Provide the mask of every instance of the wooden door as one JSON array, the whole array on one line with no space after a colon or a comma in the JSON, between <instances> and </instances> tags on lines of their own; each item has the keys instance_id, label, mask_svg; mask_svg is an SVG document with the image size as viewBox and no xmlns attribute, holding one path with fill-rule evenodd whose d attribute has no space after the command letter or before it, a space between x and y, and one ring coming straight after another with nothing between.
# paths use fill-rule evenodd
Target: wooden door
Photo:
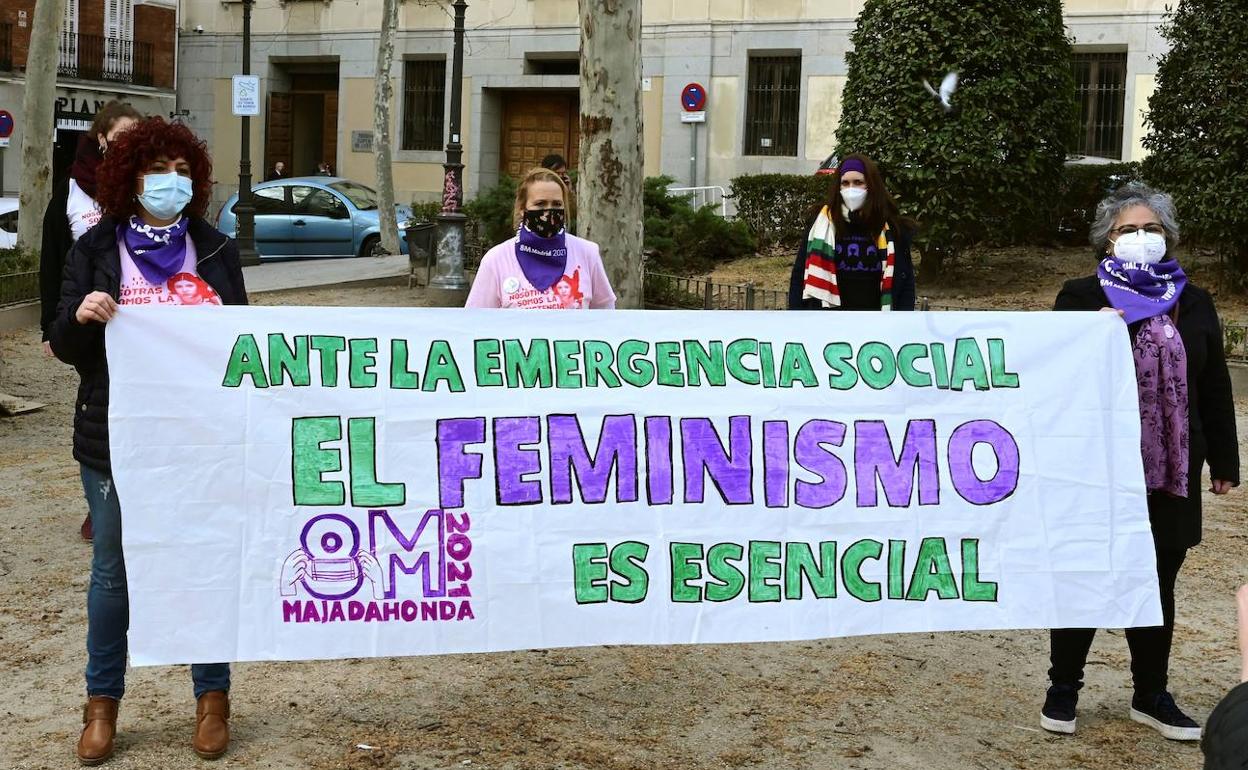
<instances>
[{"instance_id":1,"label":"wooden door","mask_svg":"<svg viewBox=\"0 0 1248 770\"><path fill-rule=\"evenodd\" d=\"M276 162L283 161L290 175L292 164L292 118L293 96L288 93L275 92L269 94L266 121L264 167L257 173L253 173L253 180L259 181L269 174Z\"/></svg>"},{"instance_id":2,"label":"wooden door","mask_svg":"<svg viewBox=\"0 0 1248 770\"><path fill-rule=\"evenodd\" d=\"M337 158L338 124L337 125L339 96L336 91L324 93L324 117L322 139L322 159L330 164L331 168L335 174L339 173Z\"/></svg>"},{"instance_id":3,"label":"wooden door","mask_svg":"<svg viewBox=\"0 0 1248 770\"><path fill-rule=\"evenodd\" d=\"M558 153L568 160L570 168L575 168L579 154L579 96L574 93L517 92L508 94L504 106L500 172L517 179L540 164L542 159L550 153Z\"/></svg>"}]
</instances>

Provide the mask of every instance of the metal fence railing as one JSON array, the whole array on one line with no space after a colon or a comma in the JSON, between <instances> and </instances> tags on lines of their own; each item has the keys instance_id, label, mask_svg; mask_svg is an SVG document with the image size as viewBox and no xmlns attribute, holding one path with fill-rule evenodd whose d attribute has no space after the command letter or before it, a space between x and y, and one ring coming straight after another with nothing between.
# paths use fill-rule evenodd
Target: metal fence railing
<instances>
[{"instance_id":1,"label":"metal fence railing","mask_svg":"<svg viewBox=\"0 0 1248 770\"><path fill-rule=\"evenodd\" d=\"M32 301L39 299L39 271L30 271L0 275L0 306L4 306Z\"/></svg>"},{"instance_id":2,"label":"metal fence railing","mask_svg":"<svg viewBox=\"0 0 1248 770\"><path fill-rule=\"evenodd\" d=\"M787 304L787 291L757 287L753 283L735 284L719 283L704 279L648 272L644 275L644 292L646 308L655 309L757 310L783 310Z\"/></svg>"}]
</instances>

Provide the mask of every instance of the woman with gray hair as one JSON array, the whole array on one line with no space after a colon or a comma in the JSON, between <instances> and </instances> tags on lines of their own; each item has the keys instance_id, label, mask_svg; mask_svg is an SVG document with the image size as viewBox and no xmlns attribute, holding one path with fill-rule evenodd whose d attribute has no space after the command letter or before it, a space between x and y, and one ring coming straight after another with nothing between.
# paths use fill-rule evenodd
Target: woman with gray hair
<instances>
[{"instance_id":1,"label":"woman with gray hair","mask_svg":"<svg viewBox=\"0 0 1248 770\"><path fill-rule=\"evenodd\" d=\"M1118 313L1128 326L1136 369L1141 416L1141 442L1149 514L1155 543L1163 626L1126 629L1134 688L1130 718L1154 728L1171 740L1199 740L1202 728L1176 705L1168 689L1168 670L1175 615L1175 581L1188 549L1201 541L1201 474L1207 460L1211 474L1211 492L1220 496L1239 484L1239 459L1231 385L1222 345L1221 325L1208 292L1189 283L1174 254L1180 232L1171 196L1136 183L1119 189L1099 204L1090 237L1099 261L1096 275L1067 281L1056 299L1055 310L1104 310ZM1050 683L1040 725L1050 732L1074 733L1078 693L1095 629L1056 629L1051 632Z\"/></svg>"}]
</instances>

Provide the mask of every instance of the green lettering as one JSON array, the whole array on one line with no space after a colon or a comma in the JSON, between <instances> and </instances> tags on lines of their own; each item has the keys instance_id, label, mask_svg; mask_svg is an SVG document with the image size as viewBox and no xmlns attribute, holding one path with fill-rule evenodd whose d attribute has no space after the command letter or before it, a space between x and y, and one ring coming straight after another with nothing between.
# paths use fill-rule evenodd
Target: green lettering
<instances>
[{"instance_id":1,"label":"green lettering","mask_svg":"<svg viewBox=\"0 0 1248 770\"><path fill-rule=\"evenodd\" d=\"M690 386L700 386L702 382L702 377L705 376L707 384L714 386L724 386L726 382L726 371L723 342L719 341L712 341L708 350L697 340L685 340L683 344L688 371L687 379Z\"/></svg>"},{"instance_id":2,"label":"green lettering","mask_svg":"<svg viewBox=\"0 0 1248 770\"><path fill-rule=\"evenodd\" d=\"M409 370L409 353L407 340L401 339L391 339L391 367L390 388L395 389L417 389L419 385L418 373Z\"/></svg>"},{"instance_id":3,"label":"green lettering","mask_svg":"<svg viewBox=\"0 0 1248 770\"><path fill-rule=\"evenodd\" d=\"M614 350L608 343L598 340L587 340L582 343L585 366L585 384L587 388L596 388L600 380L609 388L618 388L622 385L620 379L613 369L615 357Z\"/></svg>"},{"instance_id":4,"label":"green lettering","mask_svg":"<svg viewBox=\"0 0 1248 770\"><path fill-rule=\"evenodd\" d=\"M866 539L855 542L847 548L841 562L842 582L847 592L855 598L865 602L881 601L881 588L878 583L867 581L861 576L861 566L864 561L870 559L878 560L883 553L884 545L878 541Z\"/></svg>"},{"instance_id":5,"label":"green lettering","mask_svg":"<svg viewBox=\"0 0 1248 770\"><path fill-rule=\"evenodd\" d=\"M556 387L562 389L578 389L582 387L579 365L580 342L576 340L555 340L553 344L555 369L555 377Z\"/></svg>"},{"instance_id":6,"label":"green lettering","mask_svg":"<svg viewBox=\"0 0 1248 770\"><path fill-rule=\"evenodd\" d=\"M816 598L835 598L837 593L836 568L836 559L837 545L836 541L824 541L819 544L820 554L818 561L814 557L810 543L801 542L788 542L785 547L785 599L801 599L803 594L803 578L811 588Z\"/></svg>"},{"instance_id":7,"label":"green lettering","mask_svg":"<svg viewBox=\"0 0 1248 770\"><path fill-rule=\"evenodd\" d=\"M237 337L231 351L222 385L231 388L239 387L244 376L250 376L252 380L252 386L256 388L268 388L269 384L265 374L262 358L253 335L249 334L244 334Z\"/></svg>"},{"instance_id":8,"label":"green lettering","mask_svg":"<svg viewBox=\"0 0 1248 770\"><path fill-rule=\"evenodd\" d=\"M670 547L671 571L671 598L672 602L695 603L702 601L702 592L699 586L689 584L689 582L700 579L703 573L700 565L704 549L700 543L671 542Z\"/></svg>"},{"instance_id":9,"label":"green lettering","mask_svg":"<svg viewBox=\"0 0 1248 770\"><path fill-rule=\"evenodd\" d=\"M710 547L707 552L707 572L714 582L708 582L706 586L706 597L709 601L718 602L734 599L740 594L745 585L745 576L733 562L740 562L744 555L744 548L738 543L720 543Z\"/></svg>"},{"instance_id":10,"label":"green lettering","mask_svg":"<svg viewBox=\"0 0 1248 770\"><path fill-rule=\"evenodd\" d=\"M781 600L781 588L779 582L782 572L780 563L781 543L777 541L749 541L749 579L748 598L750 602L777 602Z\"/></svg>"},{"instance_id":11,"label":"green lettering","mask_svg":"<svg viewBox=\"0 0 1248 770\"><path fill-rule=\"evenodd\" d=\"M446 383L449 392L459 393L465 390L463 380L449 342L442 340L436 340L431 343L427 358L425 375L422 392L436 392L440 383Z\"/></svg>"},{"instance_id":12,"label":"green lettering","mask_svg":"<svg viewBox=\"0 0 1248 770\"><path fill-rule=\"evenodd\" d=\"M548 339L532 339L527 351L518 339L504 340L504 357L507 388L532 388L536 387L549 388L553 386L553 378Z\"/></svg>"},{"instance_id":13,"label":"green lettering","mask_svg":"<svg viewBox=\"0 0 1248 770\"><path fill-rule=\"evenodd\" d=\"M321 383L323 387L336 387L338 382L338 354L346 350L347 344L345 337L336 336L314 335L310 338L310 347L317 351L320 359L321 373Z\"/></svg>"},{"instance_id":14,"label":"green lettering","mask_svg":"<svg viewBox=\"0 0 1248 770\"><path fill-rule=\"evenodd\" d=\"M373 369L375 365L375 355L378 349L378 341L374 338L352 339L348 341L349 355L349 367L348 380L351 388L371 388L376 387L377 377Z\"/></svg>"},{"instance_id":15,"label":"green lettering","mask_svg":"<svg viewBox=\"0 0 1248 770\"><path fill-rule=\"evenodd\" d=\"M648 590L648 574L642 565L647 557L649 548L647 544L635 541L627 541L612 548L610 554L610 568L622 581L612 581L610 588L610 597L612 601L626 603L637 603L645 600Z\"/></svg>"},{"instance_id":16,"label":"green lettering","mask_svg":"<svg viewBox=\"0 0 1248 770\"><path fill-rule=\"evenodd\" d=\"M751 339L738 339L728 344L726 354L728 371L735 380L750 385L758 385L761 381L760 371L748 367L742 359L747 355L758 355L758 341Z\"/></svg>"},{"instance_id":17,"label":"green lettering","mask_svg":"<svg viewBox=\"0 0 1248 770\"><path fill-rule=\"evenodd\" d=\"M500 342L495 339L479 339L474 342L474 356L477 387L503 387L503 382L499 357L501 349Z\"/></svg>"},{"instance_id":18,"label":"green lettering","mask_svg":"<svg viewBox=\"0 0 1248 770\"><path fill-rule=\"evenodd\" d=\"M608 601L608 589L606 583L608 572L607 563L608 551L606 543L593 543L589 544L574 544L573 549L574 590L576 602L580 604L601 603Z\"/></svg>"},{"instance_id":19,"label":"green lettering","mask_svg":"<svg viewBox=\"0 0 1248 770\"><path fill-rule=\"evenodd\" d=\"M890 540L888 551L888 599L899 600L904 598L904 576L906 541L902 540Z\"/></svg>"},{"instance_id":20,"label":"green lettering","mask_svg":"<svg viewBox=\"0 0 1248 770\"><path fill-rule=\"evenodd\" d=\"M805 387L818 387L818 379L805 348L801 343L790 342L785 344L783 352L780 371L779 386L783 388L791 388L794 382L799 382Z\"/></svg>"},{"instance_id":21,"label":"green lettering","mask_svg":"<svg viewBox=\"0 0 1248 770\"><path fill-rule=\"evenodd\" d=\"M946 545L944 538L923 538L920 546L917 560L906 597L907 600L922 601L926 600L929 591L935 590L940 599L958 599L958 590L948 557Z\"/></svg>"},{"instance_id":22,"label":"green lettering","mask_svg":"<svg viewBox=\"0 0 1248 770\"><path fill-rule=\"evenodd\" d=\"M685 379L681 370L680 354L681 350L680 343L669 341L655 342L655 356L657 364L657 383L662 386L677 387L684 387Z\"/></svg>"},{"instance_id":23,"label":"green lettering","mask_svg":"<svg viewBox=\"0 0 1248 770\"><path fill-rule=\"evenodd\" d=\"M270 385L279 386L284 384L286 375L290 376L291 386L304 387L311 385L311 378L309 364L308 337L304 336L293 337L294 349L288 346L284 335L272 332L268 336L269 370Z\"/></svg>"},{"instance_id":24,"label":"green lettering","mask_svg":"<svg viewBox=\"0 0 1248 770\"><path fill-rule=\"evenodd\" d=\"M340 482L323 480L324 473L342 471L340 450L322 448L323 443L342 440L340 417L302 417L292 419L292 475L294 504L304 506L339 506L345 504L345 486Z\"/></svg>"},{"instance_id":25,"label":"green lettering","mask_svg":"<svg viewBox=\"0 0 1248 770\"><path fill-rule=\"evenodd\" d=\"M917 369L915 362L920 359L927 358L929 354L927 346L920 343L909 343L904 345L899 349L897 357L898 370L904 382L913 387L930 387L933 383L932 375Z\"/></svg>"},{"instance_id":26,"label":"green lettering","mask_svg":"<svg viewBox=\"0 0 1248 770\"><path fill-rule=\"evenodd\" d=\"M825 346L823 353L825 362L832 370L828 380L830 388L840 390L849 390L856 386L858 379L858 375L849 360L853 355L853 348L849 343L841 342L834 342Z\"/></svg>"},{"instance_id":27,"label":"green lettering","mask_svg":"<svg viewBox=\"0 0 1248 770\"><path fill-rule=\"evenodd\" d=\"M896 379L897 373L897 364L892 350L885 342L865 342L858 351L857 360L858 371L864 382L872 389L881 390L891 386ZM878 362L880 369L875 368L872 362Z\"/></svg>"},{"instance_id":28,"label":"green lettering","mask_svg":"<svg viewBox=\"0 0 1248 770\"><path fill-rule=\"evenodd\" d=\"M991 374L991 383L993 388L1019 388L1019 378L1017 374L1006 371L1005 356L1005 344L1003 339L991 338L987 340L988 352Z\"/></svg>"},{"instance_id":29,"label":"green lettering","mask_svg":"<svg viewBox=\"0 0 1248 770\"><path fill-rule=\"evenodd\" d=\"M654 364L643 357L649 352L650 343L640 340L630 339L621 343L617 352L617 358L625 365L620 374L623 380L636 387L644 387L648 385L654 380L655 372Z\"/></svg>"},{"instance_id":30,"label":"green lettering","mask_svg":"<svg viewBox=\"0 0 1248 770\"><path fill-rule=\"evenodd\" d=\"M405 485L401 483L382 483L377 480L376 459L376 417L348 418L348 438L352 505L356 507L398 507L405 504Z\"/></svg>"},{"instance_id":31,"label":"green lettering","mask_svg":"<svg viewBox=\"0 0 1248 770\"><path fill-rule=\"evenodd\" d=\"M962 565L962 584L963 600L968 601L986 601L993 602L997 601L998 584L993 582L979 580L979 539L963 539L961 543Z\"/></svg>"},{"instance_id":32,"label":"green lettering","mask_svg":"<svg viewBox=\"0 0 1248 770\"><path fill-rule=\"evenodd\" d=\"M967 381L973 382L977 390L989 390L989 376L977 341L973 338L960 338L955 342L954 357L954 363L950 378L950 388L959 392Z\"/></svg>"}]
</instances>

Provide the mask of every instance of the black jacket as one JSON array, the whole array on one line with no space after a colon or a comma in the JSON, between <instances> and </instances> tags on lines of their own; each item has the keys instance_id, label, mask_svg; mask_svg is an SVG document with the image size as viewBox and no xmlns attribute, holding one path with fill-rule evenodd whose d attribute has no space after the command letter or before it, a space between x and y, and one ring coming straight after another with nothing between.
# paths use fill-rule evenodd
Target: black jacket
<instances>
[{"instance_id":1,"label":"black jacket","mask_svg":"<svg viewBox=\"0 0 1248 770\"><path fill-rule=\"evenodd\" d=\"M86 295L94 291L106 291L115 299L119 298L121 262L117 244L116 220L106 216L74 245L66 261L61 296L49 333L49 340L56 357L78 369L81 380L75 406L73 453L78 462L104 472L111 472L108 435L109 380L105 350L104 325L97 323L80 324L75 320L76 311ZM225 305L248 304L237 247L234 242L201 219L192 218L187 231L197 251L197 272L217 293Z\"/></svg>"},{"instance_id":2,"label":"black jacket","mask_svg":"<svg viewBox=\"0 0 1248 770\"><path fill-rule=\"evenodd\" d=\"M1211 297L1204 289L1188 284L1179 298L1177 326L1186 351L1189 395L1189 490L1186 499L1158 493L1148 495L1148 506L1155 540L1160 548L1188 548L1200 543L1202 526L1201 513L1202 471L1207 459L1212 477L1239 485L1240 475L1237 434L1230 378L1224 354L1221 326ZM1096 310L1111 306L1095 275L1066 282L1056 300L1054 310ZM1142 323L1128 327L1133 339Z\"/></svg>"},{"instance_id":3,"label":"black jacket","mask_svg":"<svg viewBox=\"0 0 1248 770\"><path fill-rule=\"evenodd\" d=\"M47 341L61 295L61 286L66 258L74 243L69 223L67 210L68 206L69 178L67 177L54 187L53 194L44 215L40 259L40 287L41 315L40 322L43 340Z\"/></svg>"},{"instance_id":4,"label":"black jacket","mask_svg":"<svg viewBox=\"0 0 1248 770\"><path fill-rule=\"evenodd\" d=\"M915 310L916 292L916 282L911 249L914 232L909 228L903 227L894 227L892 231L898 233L894 243L895 253L892 306L895 311L911 311ZM803 241L792 269L788 297L788 310L819 310L824 308L818 300L802 298L807 251L807 243Z\"/></svg>"}]
</instances>

